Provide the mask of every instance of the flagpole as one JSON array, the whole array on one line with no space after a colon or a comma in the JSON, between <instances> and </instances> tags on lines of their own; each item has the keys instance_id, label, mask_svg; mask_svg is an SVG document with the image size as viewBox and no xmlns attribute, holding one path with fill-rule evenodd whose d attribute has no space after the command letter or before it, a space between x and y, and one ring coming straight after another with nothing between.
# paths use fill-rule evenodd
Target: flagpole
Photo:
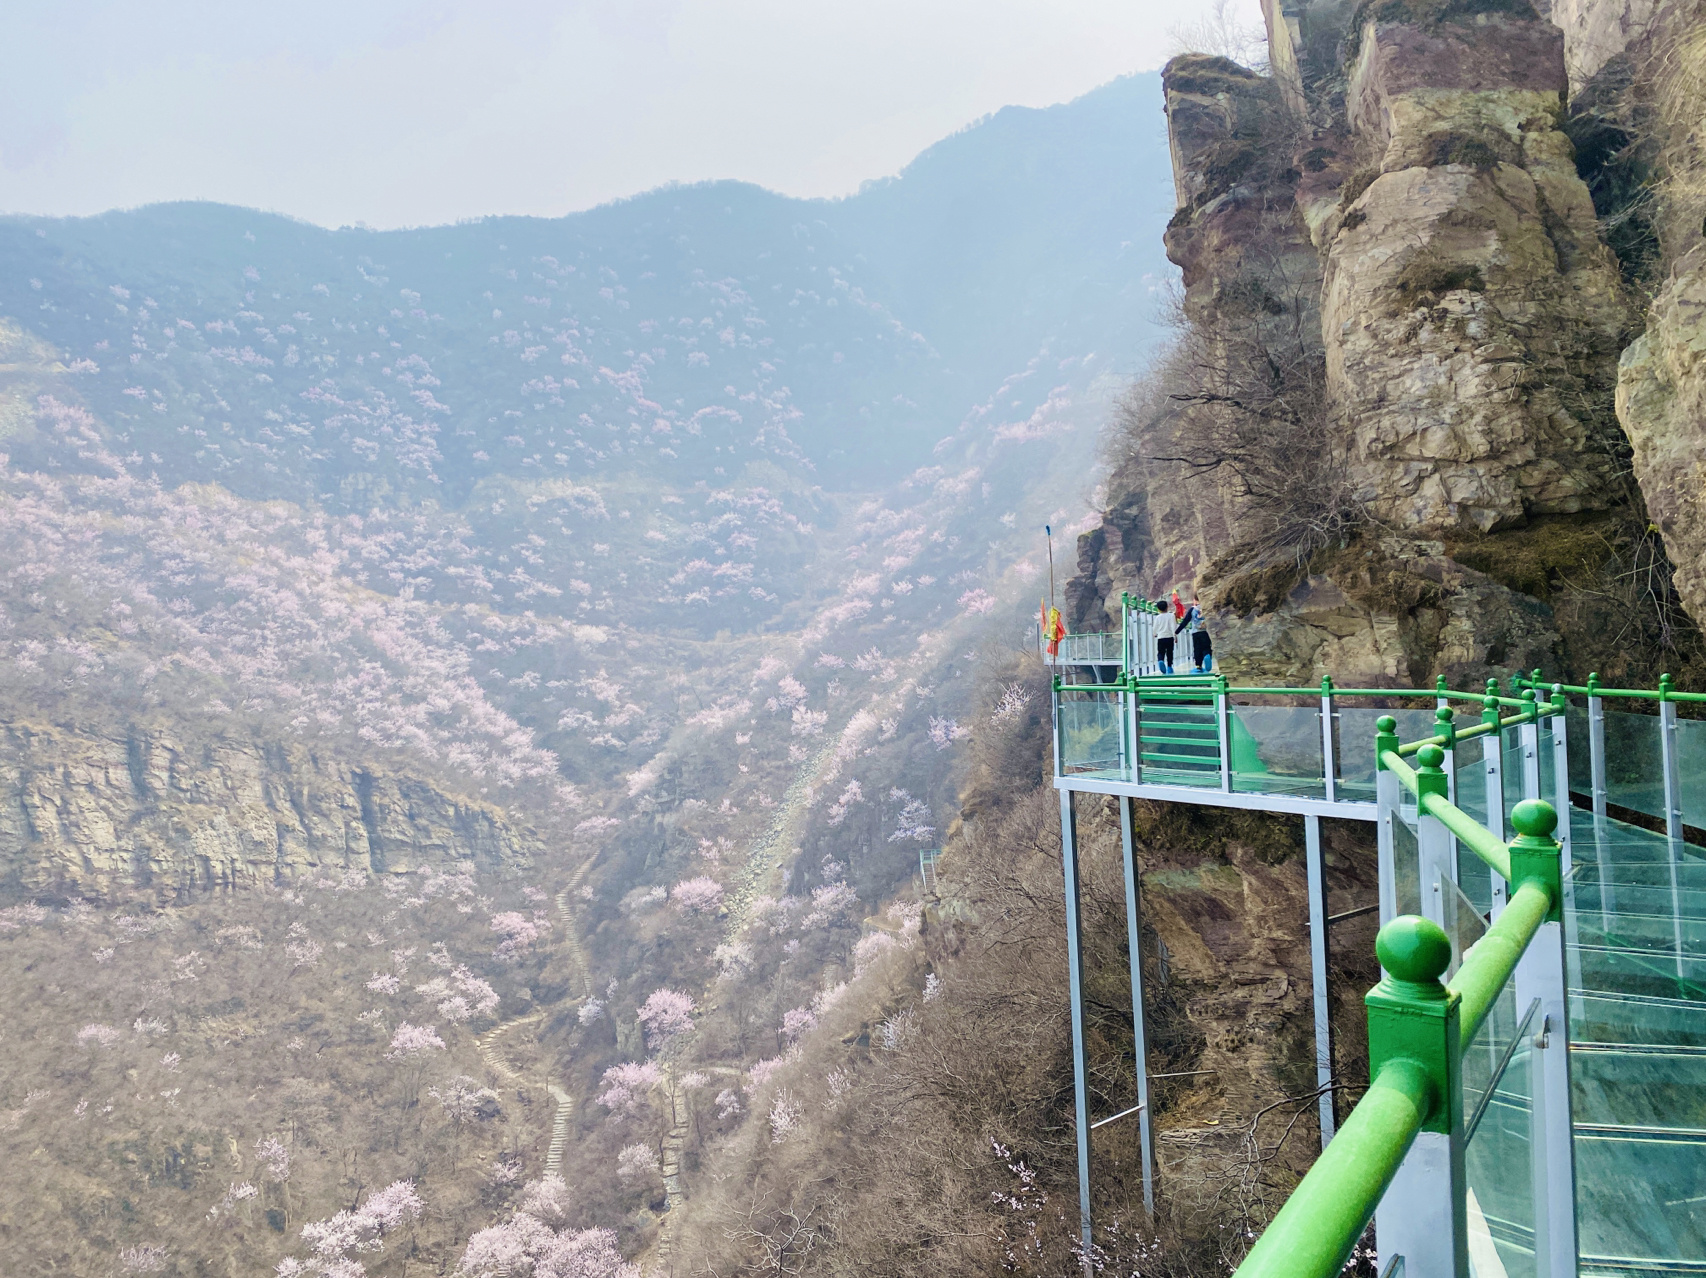
<instances>
[{"instance_id":1,"label":"flagpole","mask_svg":"<svg viewBox=\"0 0 1706 1278\"><path fill-rule=\"evenodd\" d=\"M1056 607L1054 565L1052 551L1052 529L1050 525L1045 525L1045 536L1047 536L1050 585L1049 590L1049 602L1051 608Z\"/></svg>"}]
</instances>

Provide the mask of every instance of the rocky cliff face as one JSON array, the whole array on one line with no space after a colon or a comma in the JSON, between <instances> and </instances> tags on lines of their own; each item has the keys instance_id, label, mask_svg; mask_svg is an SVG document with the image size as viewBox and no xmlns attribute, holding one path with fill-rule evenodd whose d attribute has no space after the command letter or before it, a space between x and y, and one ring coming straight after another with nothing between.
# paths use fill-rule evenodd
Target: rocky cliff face
<instances>
[{"instance_id":1,"label":"rocky cliff face","mask_svg":"<svg viewBox=\"0 0 1706 1278\"><path fill-rule=\"evenodd\" d=\"M29 891L73 891L98 897L143 888L166 898L260 882L286 883L353 870L364 874L522 863L534 850L527 838L509 826L494 807L448 793L429 781L372 766L359 767L299 745L213 737L193 742L173 732L136 730L123 737L88 735L56 726L13 721L0 738L0 875Z\"/></svg>"},{"instance_id":2,"label":"rocky cliff face","mask_svg":"<svg viewBox=\"0 0 1706 1278\"><path fill-rule=\"evenodd\" d=\"M1608 247L1568 129L1570 87L1629 72L1627 46L1653 28L1654 5L1573 0L1538 11L1521 2L1268 0L1271 78L1195 54L1175 59L1163 76L1179 207L1166 239L1185 280L1181 353L1127 404L1130 455L1116 471L1104 525L1082 539L1068 617L1084 629L1100 627L1110 597L1198 586L1218 613L1217 650L1236 672L1314 682L1322 674L1407 684L1533 666L1637 674L1625 618L1667 605L1630 587L1642 564L1670 571L1647 531L1649 505L1688 609L1706 616L1700 431L1701 288L1698 261L1680 261L1643 337L1625 263Z\"/></svg>"},{"instance_id":3,"label":"rocky cliff face","mask_svg":"<svg viewBox=\"0 0 1706 1278\"><path fill-rule=\"evenodd\" d=\"M1706 246L1697 246L1679 261L1672 276L1653 304L1648 330L1623 353L1617 399L1618 416L1628 434L1648 508L1676 563L1676 586L1692 616L1706 616Z\"/></svg>"},{"instance_id":4,"label":"rocky cliff face","mask_svg":"<svg viewBox=\"0 0 1706 1278\"><path fill-rule=\"evenodd\" d=\"M1653 521L1675 565L1677 592L1694 617L1706 617L1706 371L1706 6L1690 3L1638 9L1630 2L1631 12L1643 21L1612 22L1622 5L1587 6L1601 17L1596 29L1614 48L1597 80L1587 86L1611 100L1644 131L1652 168L1646 176L1658 257L1645 333L1624 351L1619 372L1616 412L1633 448L1633 465Z\"/></svg>"},{"instance_id":5,"label":"rocky cliff face","mask_svg":"<svg viewBox=\"0 0 1706 1278\"><path fill-rule=\"evenodd\" d=\"M1433 532L1468 526L1487 531L1535 516L1603 508L1614 500L1612 446L1603 428L1625 316L1615 261L1598 239L1592 204L1560 127L1566 83L1561 32L1536 18L1480 13L1473 22L1429 21L1404 6L1385 5L1396 21L1369 20L1346 37L1358 46L1349 70L1347 113L1352 148L1369 160L1341 195L1342 214L1317 230L1327 266L1321 320L1335 420L1346 433L1358 496L1376 517L1399 529Z\"/></svg>"}]
</instances>

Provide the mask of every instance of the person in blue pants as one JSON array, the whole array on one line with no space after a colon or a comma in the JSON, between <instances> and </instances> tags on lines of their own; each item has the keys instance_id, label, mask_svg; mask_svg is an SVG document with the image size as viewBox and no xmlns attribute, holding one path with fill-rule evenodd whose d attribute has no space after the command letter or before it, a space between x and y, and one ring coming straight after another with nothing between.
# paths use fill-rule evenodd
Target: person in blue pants
<instances>
[{"instance_id":1,"label":"person in blue pants","mask_svg":"<svg viewBox=\"0 0 1706 1278\"><path fill-rule=\"evenodd\" d=\"M1192 673L1211 673L1213 666L1212 641L1207 629L1199 601L1193 594L1192 601L1177 625L1175 635L1188 634L1191 647Z\"/></svg>"}]
</instances>

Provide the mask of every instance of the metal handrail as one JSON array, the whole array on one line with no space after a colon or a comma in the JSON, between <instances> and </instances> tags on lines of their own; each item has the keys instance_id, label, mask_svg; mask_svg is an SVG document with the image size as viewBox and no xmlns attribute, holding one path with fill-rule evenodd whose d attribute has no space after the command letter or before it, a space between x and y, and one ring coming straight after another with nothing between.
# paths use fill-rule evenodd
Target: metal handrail
<instances>
[{"instance_id":1,"label":"metal handrail","mask_svg":"<svg viewBox=\"0 0 1706 1278\"><path fill-rule=\"evenodd\" d=\"M1371 1062L1378 1062L1369 1089L1236 1271L1236 1278L1330 1278L1339 1273L1418 1136L1452 1117L1451 1082L1461 1087L1459 1064L1465 1044L1471 1041L1543 924L1556 917L1563 899L1558 844L1549 837L1558 820L1555 810L1539 800L1524 801L1511 816L1520 835L1507 845L1448 801L1441 748L1432 742L1414 743L1420 768L1404 763L1390 717L1383 717L1376 747L1377 765L1417 798L1417 809L1437 818L1514 887L1506 906L1443 988L1438 980L1450 959L1450 943L1437 925L1413 917L1390 920L1377 943L1387 976L1368 994ZM1414 1030L1418 1015L1446 1026L1455 1011L1456 1033L1443 1033L1431 1044ZM1458 1061L1443 1060L1448 1044L1456 1044ZM1387 1018L1395 1011L1405 1028Z\"/></svg>"}]
</instances>

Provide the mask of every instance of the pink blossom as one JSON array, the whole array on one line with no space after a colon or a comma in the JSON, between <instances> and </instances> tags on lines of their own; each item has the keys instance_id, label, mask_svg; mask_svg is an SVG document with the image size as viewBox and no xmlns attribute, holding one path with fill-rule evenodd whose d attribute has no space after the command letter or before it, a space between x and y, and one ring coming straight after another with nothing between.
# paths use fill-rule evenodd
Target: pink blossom
<instances>
[{"instance_id":1,"label":"pink blossom","mask_svg":"<svg viewBox=\"0 0 1706 1278\"><path fill-rule=\"evenodd\" d=\"M962 727L953 719L932 716L929 723L929 738L938 750L946 749L955 741L964 739L970 736L970 730Z\"/></svg>"},{"instance_id":2,"label":"pink blossom","mask_svg":"<svg viewBox=\"0 0 1706 1278\"><path fill-rule=\"evenodd\" d=\"M77 1031L76 1038L78 1043L85 1046L93 1046L103 1048L111 1046L123 1037L120 1031L105 1025L92 1023L87 1024Z\"/></svg>"},{"instance_id":3,"label":"pink blossom","mask_svg":"<svg viewBox=\"0 0 1706 1278\"><path fill-rule=\"evenodd\" d=\"M715 913L721 904L724 892L720 884L708 876L699 876L679 882L671 891L670 895L675 904L686 913L698 915Z\"/></svg>"},{"instance_id":4,"label":"pink blossom","mask_svg":"<svg viewBox=\"0 0 1706 1278\"><path fill-rule=\"evenodd\" d=\"M652 993L637 1010L637 1019L644 1028L647 1043L654 1049L692 1028L691 1017L696 1005L688 994L661 987Z\"/></svg>"},{"instance_id":5,"label":"pink blossom","mask_svg":"<svg viewBox=\"0 0 1706 1278\"><path fill-rule=\"evenodd\" d=\"M559 1228L567 1221L572 1203L565 1181L559 1174L549 1173L538 1181L530 1182L524 1187L519 1210L554 1228Z\"/></svg>"},{"instance_id":6,"label":"pink blossom","mask_svg":"<svg viewBox=\"0 0 1706 1278\"><path fill-rule=\"evenodd\" d=\"M618 1155L616 1167L618 1179L626 1185L642 1182L656 1176L661 1168L658 1156L648 1145L636 1143L622 1148Z\"/></svg>"},{"instance_id":7,"label":"pink blossom","mask_svg":"<svg viewBox=\"0 0 1706 1278\"><path fill-rule=\"evenodd\" d=\"M530 950L533 943L543 935L543 928L532 918L519 912L512 911L495 914L490 921L491 930L500 934L503 938L493 956L506 961L515 961Z\"/></svg>"},{"instance_id":8,"label":"pink blossom","mask_svg":"<svg viewBox=\"0 0 1706 1278\"><path fill-rule=\"evenodd\" d=\"M430 1051L445 1050L446 1045L433 1026L416 1026L405 1021L400 1024L394 1033L389 1050L384 1057L389 1060L405 1060L412 1059Z\"/></svg>"},{"instance_id":9,"label":"pink blossom","mask_svg":"<svg viewBox=\"0 0 1706 1278\"><path fill-rule=\"evenodd\" d=\"M790 1010L784 1014L781 1029L782 1037L790 1042L798 1039L817 1025L817 1017L810 1009L801 1007Z\"/></svg>"},{"instance_id":10,"label":"pink blossom","mask_svg":"<svg viewBox=\"0 0 1706 1278\"><path fill-rule=\"evenodd\" d=\"M602 1079L606 1090L597 1097L598 1103L622 1116L636 1116L643 1112L649 1103L649 1093L662 1082L662 1073L657 1064L628 1062L606 1069Z\"/></svg>"},{"instance_id":11,"label":"pink blossom","mask_svg":"<svg viewBox=\"0 0 1706 1278\"><path fill-rule=\"evenodd\" d=\"M265 1137L256 1142L256 1158L274 1181L282 1183L289 1180L291 1172L291 1154L287 1147L275 1137Z\"/></svg>"}]
</instances>

